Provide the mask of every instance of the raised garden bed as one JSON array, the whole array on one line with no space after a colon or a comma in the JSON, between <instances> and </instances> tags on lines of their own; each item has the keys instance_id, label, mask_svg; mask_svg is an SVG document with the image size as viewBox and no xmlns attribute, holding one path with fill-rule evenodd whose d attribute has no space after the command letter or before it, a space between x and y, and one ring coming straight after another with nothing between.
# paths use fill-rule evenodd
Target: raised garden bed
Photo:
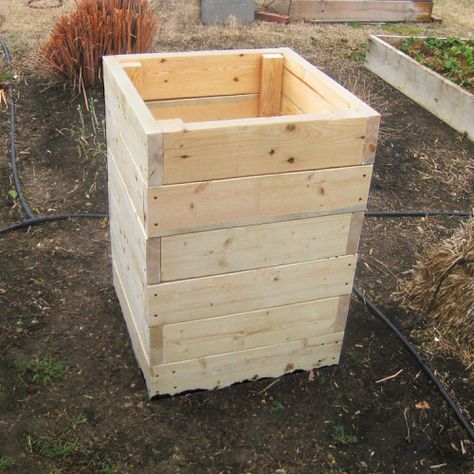
<instances>
[{"instance_id":1,"label":"raised garden bed","mask_svg":"<svg viewBox=\"0 0 474 474\"><path fill-rule=\"evenodd\" d=\"M470 139L474 141L474 95L465 89L412 58L399 49L408 38L404 36L378 36L372 35L369 39L369 44L366 62L366 67L414 101L461 133L465 133ZM421 42L427 38L419 38Z\"/></svg>"},{"instance_id":2,"label":"raised garden bed","mask_svg":"<svg viewBox=\"0 0 474 474\"><path fill-rule=\"evenodd\" d=\"M279 375L299 369L308 369L338 363L355 270L357 247L369 190L380 116L376 112L295 53L286 48L280 49L158 54L109 57L104 60L112 254L115 286L150 395L223 387L239 381Z\"/></svg>"}]
</instances>

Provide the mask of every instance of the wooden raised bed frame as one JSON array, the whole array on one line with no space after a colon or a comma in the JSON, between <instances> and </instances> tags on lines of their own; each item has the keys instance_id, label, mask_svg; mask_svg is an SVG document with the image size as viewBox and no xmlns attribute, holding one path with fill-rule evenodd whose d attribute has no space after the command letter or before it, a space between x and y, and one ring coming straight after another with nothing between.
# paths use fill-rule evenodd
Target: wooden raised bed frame
<instances>
[{"instance_id":1,"label":"wooden raised bed frame","mask_svg":"<svg viewBox=\"0 0 474 474\"><path fill-rule=\"evenodd\" d=\"M432 20L432 12L433 4L432 0L422 1L414 0L302 0L279 0L269 5L269 10L282 14L289 15L291 21L334 22L427 22Z\"/></svg>"},{"instance_id":2,"label":"wooden raised bed frame","mask_svg":"<svg viewBox=\"0 0 474 474\"><path fill-rule=\"evenodd\" d=\"M366 61L366 67L397 89L424 108L459 132L464 133L474 142L474 95L402 52L398 49L408 37L402 36L379 36L372 35L369 39L369 46Z\"/></svg>"},{"instance_id":3,"label":"wooden raised bed frame","mask_svg":"<svg viewBox=\"0 0 474 474\"><path fill-rule=\"evenodd\" d=\"M254 378L278 376L299 369L308 369L338 363L356 263L356 254L370 182L380 118L376 112L289 49L243 50L104 57L111 236L114 283L137 357L151 395L176 393L193 389L211 389Z\"/></svg>"}]
</instances>

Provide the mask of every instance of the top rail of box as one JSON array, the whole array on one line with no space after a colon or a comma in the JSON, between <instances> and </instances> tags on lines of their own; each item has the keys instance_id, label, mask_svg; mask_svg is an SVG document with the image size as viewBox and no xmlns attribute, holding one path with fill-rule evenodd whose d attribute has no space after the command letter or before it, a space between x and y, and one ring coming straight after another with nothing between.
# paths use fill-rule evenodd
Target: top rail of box
<instances>
[{"instance_id":1,"label":"top rail of box","mask_svg":"<svg viewBox=\"0 0 474 474\"><path fill-rule=\"evenodd\" d=\"M296 78L304 85L316 91L322 98L337 108L349 109L369 115L376 115L375 111L355 96L310 63L288 48L273 48L271 49L256 49L204 51L173 53L156 53L110 56L104 58L104 64L121 82L126 80L123 74L119 74L119 70L133 62L140 69L137 81L133 81L143 101L236 95L260 93L260 79L262 54L280 54L284 56L283 72Z\"/></svg>"}]
</instances>

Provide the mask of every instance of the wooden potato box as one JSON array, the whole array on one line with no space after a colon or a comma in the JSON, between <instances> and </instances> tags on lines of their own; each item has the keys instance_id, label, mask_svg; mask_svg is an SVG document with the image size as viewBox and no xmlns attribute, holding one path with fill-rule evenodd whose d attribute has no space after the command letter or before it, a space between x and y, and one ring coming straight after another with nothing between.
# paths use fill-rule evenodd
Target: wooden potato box
<instances>
[{"instance_id":1,"label":"wooden potato box","mask_svg":"<svg viewBox=\"0 0 474 474\"><path fill-rule=\"evenodd\" d=\"M338 363L354 276L357 248L369 189L380 117L376 112L288 48L261 50L244 50L112 56L104 58L111 237L114 283L141 370L145 378L150 396L221 387L245 380L277 376L300 369L306 370Z\"/></svg>"}]
</instances>

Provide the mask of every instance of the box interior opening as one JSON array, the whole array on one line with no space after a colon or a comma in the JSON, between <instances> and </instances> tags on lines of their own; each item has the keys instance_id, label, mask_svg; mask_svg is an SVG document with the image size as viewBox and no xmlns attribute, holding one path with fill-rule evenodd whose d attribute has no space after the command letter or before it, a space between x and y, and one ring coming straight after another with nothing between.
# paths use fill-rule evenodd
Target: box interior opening
<instances>
[{"instance_id":1,"label":"box interior opening","mask_svg":"<svg viewBox=\"0 0 474 474\"><path fill-rule=\"evenodd\" d=\"M128 62L124 56L120 63L156 120L166 120L179 119L186 123L265 117L309 114L316 113L329 113L342 108L340 103L336 103L310 85L291 68L287 58L281 53L243 52L233 54L200 56L141 57L138 61Z\"/></svg>"}]
</instances>

